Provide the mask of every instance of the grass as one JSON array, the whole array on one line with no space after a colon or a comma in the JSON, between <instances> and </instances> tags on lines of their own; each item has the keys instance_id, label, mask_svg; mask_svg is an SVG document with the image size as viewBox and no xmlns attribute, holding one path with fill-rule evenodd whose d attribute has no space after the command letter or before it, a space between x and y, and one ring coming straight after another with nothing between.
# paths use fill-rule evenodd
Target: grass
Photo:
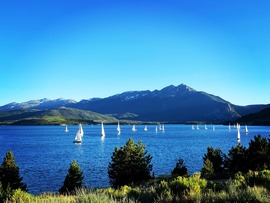
<instances>
[{"instance_id":1,"label":"grass","mask_svg":"<svg viewBox=\"0 0 270 203\"><path fill-rule=\"evenodd\" d=\"M191 202L204 203L228 203L232 202L237 203L270 203L270 190L269 186L270 174L270 170L266 170L259 172L253 172L251 171L246 174L239 173L235 177L224 182L214 182L201 178L199 173L188 176L166 177L153 180L143 185L134 187L128 186L124 186L117 189L110 188L98 189L90 189L84 188L78 189L74 195L61 195L57 193L46 193L39 195L32 195L19 189L14 191L8 200L2 201L9 203L25 202L30 203L34 202L55 203L82 203L86 202L97 203L149 203L167 203L171 202L178 203L187 203ZM0 203L1 201L1 192L0 194Z\"/></svg>"}]
</instances>

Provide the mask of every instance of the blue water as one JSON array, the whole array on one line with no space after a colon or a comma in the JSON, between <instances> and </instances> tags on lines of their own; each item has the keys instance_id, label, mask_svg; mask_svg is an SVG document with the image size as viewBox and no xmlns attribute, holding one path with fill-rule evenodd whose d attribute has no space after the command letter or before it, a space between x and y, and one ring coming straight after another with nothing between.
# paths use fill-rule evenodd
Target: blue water
<instances>
[{"instance_id":1,"label":"blue water","mask_svg":"<svg viewBox=\"0 0 270 203\"><path fill-rule=\"evenodd\" d=\"M89 187L105 187L109 186L109 182L107 170L108 164L111 160L111 156L116 146L123 146L131 136L137 142L141 140L152 157L153 171L155 175L170 174L175 165L178 158L183 158L187 166L189 173L193 173L202 169L203 160L203 156L206 152L208 146L220 147L225 154L229 149L237 144L237 130L233 128L229 132L227 126L215 126L216 130L212 131L212 126L208 125L208 130L203 130L204 126L200 126L200 130L192 130L190 125L165 125L165 132L155 132L155 125L149 126L147 132L143 131L144 126L136 125L137 131L131 132L131 125L121 125L121 135L117 135L116 126L112 125L105 125L105 130L106 134L105 139L101 139L100 134L100 125L83 125L84 135L82 144L74 144L73 142L78 126L69 126L69 132L65 134L63 126L0 126L0 161L2 162L6 152L10 150L14 153L16 163L20 168L20 173L30 193L37 194L50 191L57 191L62 185L68 170L69 166L74 159L78 162L84 174L84 183ZM241 128L241 142L244 146L248 146L249 141L257 134L267 137L270 133L270 127L254 126L250 126L248 136L244 132L244 127Z\"/></svg>"}]
</instances>

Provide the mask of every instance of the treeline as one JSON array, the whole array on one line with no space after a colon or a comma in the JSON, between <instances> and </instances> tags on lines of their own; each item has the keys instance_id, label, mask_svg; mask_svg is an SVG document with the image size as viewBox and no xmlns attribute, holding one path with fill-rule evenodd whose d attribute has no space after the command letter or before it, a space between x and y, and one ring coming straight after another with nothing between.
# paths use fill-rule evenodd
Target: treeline
<instances>
[{"instance_id":1,"label":"treeline","mask_svg":"<svg viewBox=\"0 0 270 203\"><path fill-rule=\"evenodd\" d=\"M261 137L260 135L254 137L254 140L249 141L249 145L247 148L243 146L239 143L236 147L232 147L229 151L227 155L220 150L220 148L214 149L211 147L207 147L207 153L203 156L204 164L202 170L201 169L202 176L209 179L214 178L225 178L232 177L235 173L240 172L246 173L250 170L256 171L260 171L270 169L270 138Z\"/></svg>"},{"instance_id":2,"label":"treeline","mask_svg":"<svg viewBox=\"0 0 270 203\"><path fill-rule=\"evenodd\" d=\"M270 202L270 138L265 138L258 135L251 140L248 147L245 147L240 144L231 148L227 154L223 153L219 148L208 147L206 153L203 158L204 162L201 173L196 173L192 175L188 175L188 171L183 159L179 158L171 174L165 177L159 177L155 178L151 172L153 167L151 163L152 157L146 150L146 148L141 141L137 144L130 138L125 145L120 148L116 147L111 157L111 161L108 165L108 174L110 181L111 188L90 190L86 188L83 182L84 176L79 164L74 160L71 164L63 184L58 194L50 195L43 195L35 196L27 193L27 188L19 174L19 168L16 164L12 152L7 152L6 156L0 168L0 201L12 201L16 202L20 201L35 202L46 200L60 202L91 202L95 200L98 202Z\"/></svg>"}]
</instances>

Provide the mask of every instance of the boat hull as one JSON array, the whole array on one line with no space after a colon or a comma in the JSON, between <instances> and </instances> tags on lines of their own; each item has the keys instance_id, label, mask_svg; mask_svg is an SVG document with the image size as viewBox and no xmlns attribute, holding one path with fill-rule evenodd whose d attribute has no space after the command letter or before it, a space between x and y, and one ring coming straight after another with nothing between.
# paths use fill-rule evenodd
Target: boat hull
<instances>
[{"instance_id":1,"label":"boat hull","mask_svg":"<svg viewBox=\"0 0 270 203\"><path fill-rule=\"evenodd\" d=\"M82 141L74 140L73 143L82 143Z\"/></svg>"}]
</instances>

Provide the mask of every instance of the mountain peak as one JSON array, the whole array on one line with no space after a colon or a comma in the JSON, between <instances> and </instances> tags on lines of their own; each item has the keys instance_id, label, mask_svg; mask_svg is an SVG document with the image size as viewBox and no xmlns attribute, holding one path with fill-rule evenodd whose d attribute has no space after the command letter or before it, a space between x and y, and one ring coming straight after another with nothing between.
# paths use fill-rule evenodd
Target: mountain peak
<instances>
[{"instance_id":1,"label":"mountain peak","mask_svg":"<svg viewBox=\"0 0 270 203\"><path fill-rule=\"evenodd\" d=\"M184 84L180 84L179 86L170 85L160 90L159 93L162 97L175 97L177 95L182 95L192 92L196 92L195 90Z\"/></svg>"},{"instance_id":2,"label":"mountain peak","mask_svg":"<svg viewBox=\"0 0 270 203\"><path fill-rule=\"evenodd\" d=\"M181 83L177 88L182 90L186 90L191 92L192 91L197 91L195 90L194 89L190 87L185 84Z\"/></svg>"}]
</instances>

